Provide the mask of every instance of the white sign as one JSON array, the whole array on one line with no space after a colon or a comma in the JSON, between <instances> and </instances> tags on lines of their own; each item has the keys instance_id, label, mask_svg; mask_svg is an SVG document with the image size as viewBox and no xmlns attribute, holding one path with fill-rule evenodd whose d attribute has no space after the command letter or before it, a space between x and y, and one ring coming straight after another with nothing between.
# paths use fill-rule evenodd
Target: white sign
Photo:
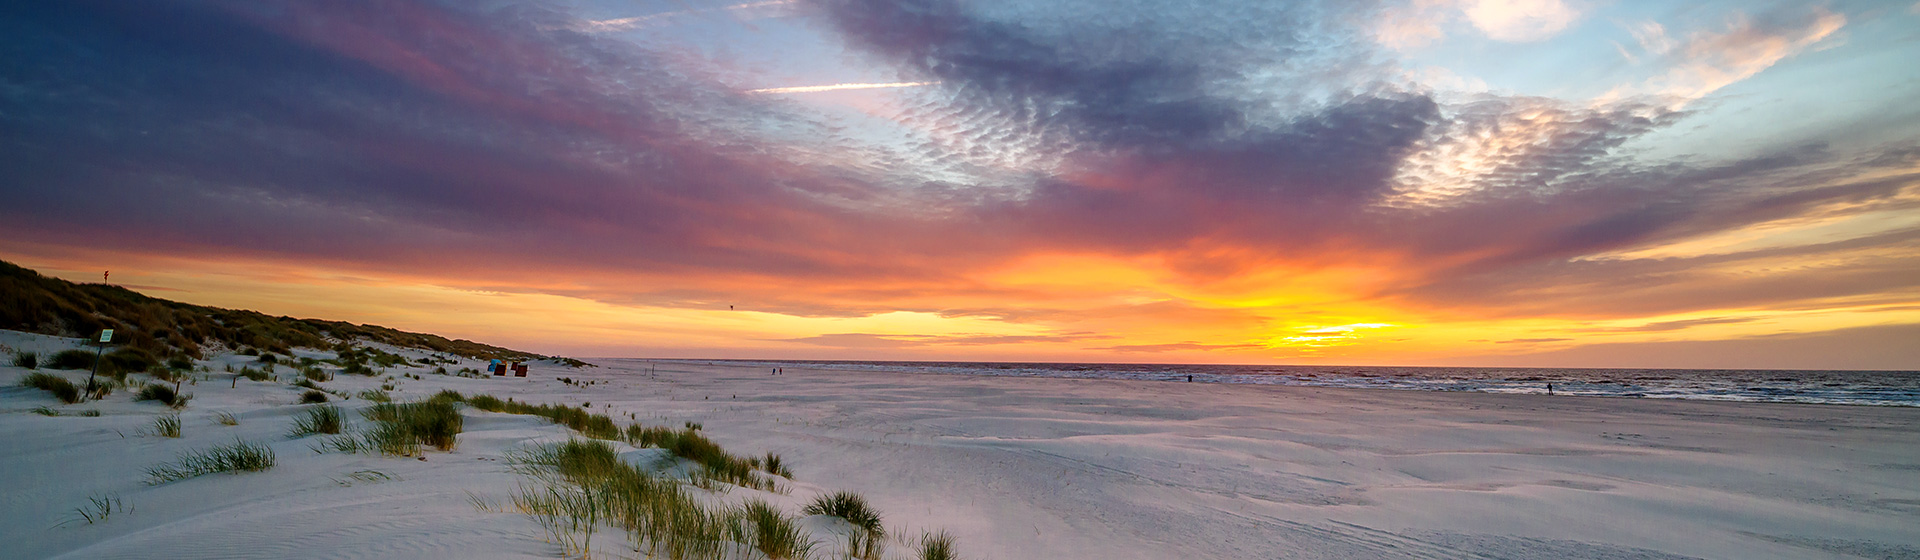
<instances>
[{"instance_id":1,"label":"white sign","mask_svg":"<svg viewBox=\"0 0 1920 560\"><path fill-rule=\"evenodd\" d=\"M100 335L99 342L104 344L111 342L114 331L113 329L104 329Z\"/></svg>"}]
</instances>

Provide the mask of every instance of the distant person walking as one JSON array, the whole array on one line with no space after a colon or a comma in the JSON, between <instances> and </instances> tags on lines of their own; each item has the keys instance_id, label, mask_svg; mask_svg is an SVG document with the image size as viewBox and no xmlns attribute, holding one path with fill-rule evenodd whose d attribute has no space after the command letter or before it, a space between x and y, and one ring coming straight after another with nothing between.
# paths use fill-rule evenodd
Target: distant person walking
<instances>
[{"instance_id":1,"label":"distant person walking","mask_svg":"<svg viewBox=\"0 0 1920 560\"><path fill-rule=\"evenodd\" d=\"M1550 381L1547 385L1547 391L1550 396L1554 395L1554 389L1553 385Z\"/></svg>"}]
</instances>

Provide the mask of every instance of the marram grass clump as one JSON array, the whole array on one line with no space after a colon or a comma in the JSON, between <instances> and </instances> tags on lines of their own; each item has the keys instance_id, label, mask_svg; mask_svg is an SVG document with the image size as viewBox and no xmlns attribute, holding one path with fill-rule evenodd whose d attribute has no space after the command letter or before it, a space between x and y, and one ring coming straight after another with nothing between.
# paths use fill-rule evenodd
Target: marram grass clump
<instances>
[{"instance_id":1,"label":"marram grass clump","mask_svg":"<svg viewBox=\"0 0 1920 560\"><path fill-rule=\"evenodd\" d=\"M289 438L297 438L317 434L340 434L345 427L346 422L341 411L338 407L330 405L311 407L295 418L295 422L289 433Z\"/></svg>"},{"instance_id":2,"label":"marram grass clump","mask_svg":"<svg viewBox=\"0 0 1920 560\"><path fill-rule=\"evenodd\" d=\"M610 443L593 440L573 440L565 443L541 446L511 456L525 472L547 482L543 487L523 488L513 496L513 507L530 516L571 553L590 556L593 533L604 524L625 530L635 548L654 558L687 559L720 558L739 545L747 533L740 510L710 506L688 493L677 481L660 477L620 460ZM768 549L785 550L786 545L769 542ZM811 548L796 541L791 549Z\"/></svg>"},{"instance_id":3,"label":"marram grass clump","mask_svg":"<svg viewBox=\"0 0 1920 560\"><path fill-rule=\"evenodd\" d=\"M843 491L832 494L820 496L804 508L803 513L810 515L824 515L839 518L851 527L846 534L846 553L851 557L871 560L879 557L884 546L885 530L879 512L869 505L863 496L852 492Z\"/></svg>"},{"instance_id":4,"label":"marram grass clump","mask_svg":"<svg viewBox=\"0 0 1920 560\"><path fill-rule=\"evenodd\" d=\"M150 433L159 437L176 438L181 437L181 422L178 414L170 414L158 417L153 421L149 428Z\"/></svg>"},{"instance_id":5,"label":"marram grass clump","mask_svg":"<svg viewBox=\"0 0 1920 560\"><path fill-rule=\"evenodd\" d=\"M45 390L51 393L59 400L64 403L71 404L80 402L81 397L79 388L63 377L43 372L34 372L22 378L20 385Z\"/></svg>"},{"instance_id":6,"label":"marram grass clump","mask_svg":"<svg viewBox=\"0 0 1920 560\"><path fill-rule=\"evenodd\" d=\"M182 408L191 399L191 395L177 393L174 387L163 383L148 383L139 390L135 397L135 401L156 401L174 408Z\"/></svg>"},{"instance_id":7,"label":"marram grass clump","mask_svg":"<svg viewBox=\"0 0 1920 560\"><path fill-rule=\"evenodd\" d=\"M272 468L276 462L272 449L264 445L247 443L236 439L235 443L184 453L175 461L147 469L150 484L158 484L221 472L257 472Z\"/></svg>"},{"instance_id":8,"label":"marram grass clump","mask_svg":"<svg viewBox=\"0 0 1920 560\"><path fill-rule=\"evenodd\" d=\"M381 403L361 412L373 425L359 433L343 435L326 440L316 447L317 451L329 450L338 452L376 454L391 456L413 456L419 454L422 446L430 446L443 451L453 450L457 443L457 435L463 430L464 420L455 404L443 401L425 401L414 403Z\"/></svg>"}]
</instances>

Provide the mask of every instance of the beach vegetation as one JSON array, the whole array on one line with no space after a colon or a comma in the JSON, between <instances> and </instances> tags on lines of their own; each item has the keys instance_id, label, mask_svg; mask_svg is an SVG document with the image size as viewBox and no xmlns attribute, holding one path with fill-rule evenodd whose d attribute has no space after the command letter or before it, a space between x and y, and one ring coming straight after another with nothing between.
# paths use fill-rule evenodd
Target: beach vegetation
<instances>
[{"instance_id":1,"label":"beach vegetation","mask_svg":"<svg viewBox=\"0 0 1920 560\"><path fill-rule=\"evenodd\" d=\"M343 435L323 441L315 450L395 456L417 456L423 446L429 446L442 451L452 450L457 444L457 436L463 429L464 423L457 407L452 403L441 401L425 401L412 403L380 403L361 412L372 424L359 433Z\"/></svg>"},{"instance_id":2,"label":"beach vegetation","mask_svg":"<svg viewBox=\"0 0 1920 560\"><path fill-rule=\"evenodd\" d=\"M181 354L176 354L168 358L165 366L169 369L177 371L189 371L193 369L194 365L190 358Z\"/></svg>"},{"instance_id":3,"label":"beach vegetation","mask_svg":"<svg viewBox=\"0 0 1920 560\"><path fill-rule=\"evenodd\" d=\"M38 369L39 365L39 357L37 353L33 352L19 352L14 355L12 363L14 367L29 369Z\"/></svg>"},{"instance_id":4,"label":"beach vegetation","mask_svg":"<svg viewBox=\"0 0 1920 560\"><path fill-rule=\"evenodd\" d=\"M391 397L387 392L379 390L370 389L363 390L356 394L359 398L377 403L389 403L392 401Z\"/></svg>"},{"instance_id":5,"label":"beach vegetation","mask_svg":"<svg viewBox=\"0 0 1920 560\"><path fill-rule=\"evenodd\" d=\"M957 560L958 556L955 550L955 540L952 535L943 530L938 532L923 534L918 540L915 552L918 560Z\"/></svg>"},{"instance_id":6,"label":"beach vegetation","mask_svg":"<svg viewBox=\"0 0 1920 560\"><path fill-rule=\"evenodd\" d=\"M869 560L877 559L883 551L886 533L879 513L869 505L863 496L853 492L843 491L817 497L803 509L803 513L810 515L823 515L838 518L850 526L845 534L846 542L845 550L848 557Z\"/></svg>"},{"instance_id":7,"label":"beach vegetation","mask_svg":"<svg viewBox=\"0 0 1920 560\"><path fill-rule=\"evenodd\" d=\"M464 422L458 408L451 402L429 400L415 403L380 403L362 412L369 420L399 426L419 443L444 451L452 450L457 442L457 435L463 431Z\"/></svg>"},{"instance_id":8,"label":"beach vegetation","mask_svg":"<svg viewBox=\"0 0 1920 560\"><path fill-rule=\"evenodd\" d=\"M149 427L149 433L160 437L177 438L181 437L181 422L178 414L170 414L156 417Z\"/></svg>"},{"instance_id":9,"label":"beach vegetation","mask_svg":"<svg viewBox=\"0 0 1920 560\"><path fill-rule=\"evenodd\" d=\"M236 373L240 376L256 382L265 382L274 378L269 371L255 369L251 367L243 367Z\"/></svg>"},{"instance_id":10,"label":"beach vegetation","mask_svg":"<svg viewBox=\"0 0 1920 560\"><path fill-rule=\"evenodd\" d=\"M30 412L44 416L55 417L61 416L61 412L59 410L45 406L41 406L30 409Z\"/></svg>"},{"instance_id":11,"label":"beach vegetation","mask_svg":"<svg viewBox=\"0 0 1920 560\"><path fill-rule=\"evenodd\" d=\"M94 409L90 409L81 411L78 415L84 417L100 417L102 414L100 410Z\"/></svg>"},{"instance_id":12,"label":"beach vegetation","mask_svg":"<svg viewBox=\"0 0 1920 560\"><path fill-rule=\"evenodd\" d=\"M793 479L793 474L789 467L779 455L769 452L759 461L759 465L765 472L786 478Z\"/></svg>"},{"instance_id":13,"label":"beach vegetation","mask_svg":"<svg viewBox=\"0 0 1920 560\"><path fill-rule=\"evenodd\" d=\"M118 494L109 493L101 495L89 497L86 505L74 508L72 516L55 527L62 527L74 524L85 524L89 525L107 520L115 513L130 513L132 509L125 504Z\"/></svg>"},{"instance_id":14,"label":"beach vegetation","mask_svg":"<svg viewBox=\"0 0 1920 560\"><path fill-rule=\"evenodd\" d=\"M540 416L568 427L590 438L623 441L635 446L661 448L677 456L700 464L702 476L743 487L767 490L776 489L772 481L755 474L761 462L729 454L723 448L697 431L697 425L678 430L665 427L650 427L634 424L622 430L611 417L564 405L536 405L500 399L487 395L475 395L466 399L468 405L487 411Z\"/></svg>"},{"instance_id":15,"label":"beach vegetation","mask_svg":"<svg viewBox=\"0 0 1920 560\"><path fill-rule=\"evenodd\" d=\"M665 479L620 460L610 443L594 440L573 440L539 447L510 456L525 471L548 483L542 486L520 489L513 497L513 507L533 518L570 551L590 555L593 529L603 523L626 530L635 547L652 557L676 559L718 558L735 546L729 538L742 534L739 510L710 507L688 493L677 481Z\"/></svg>"},{"instance_id":16,"label":"beach vegetation","mask_svg":"<svg viewBox=\"0 0 1920 560\"><path fill-rule=\"evenodd\" d=\"M209 474L225 472L255 472L267 470L275 465L275 457L271 447L237 440L233 443L184 453L174 461L146 469L150 484L160 484Z\"/></svg>"},{"instance_id":17,"label":"beach vegetation","mask_svg":"<svg viewBox=\"0 0 1920 560\"><path fill-rule=\"evenodd\" d=\"M298 438L310 435L321 434L339 434L344 430L346 423L343 413L338 407L331 405L324 405L308 408L295 418L295 422L289 433L289 438Z\"/></svg>"},{"instance_id":18,"label":"beach vegetation","mask_svg":"<svg viewBox=\"0 0 1920 560\"><path fill-rule=\"evenodd\" d=\"M332 321L272 316L256 312L199 306L155 298L122 287L105 284L79 284L43 275L11 263L0 263L0 328L55 335L89 337L105 328L116 329L115 343L157 356L184 354L191 358L202 358L205 344L241 349L247 355L277 354L290 356L293 347L330 348L338 341L364 341L480 359L530 360L540 356L485 344L375 326ZM84 369L92 366L91 351L80 366L62 369Z\"/></svg>"},{"instance_id":19,"label":"beach vegetation","mask_svg":"<svg viewBox=\"0 0 1920 560\"><path fill-rule=\"evenodd\" d=\"M326 392L314 389L310 389L302 393L299 402L301 404L311 404L324 403L329 400Z\"/></svg>"},{"instance_id":20,"label":"beach vegetation","mask_svg":"<svg viewBox=\"0 0 1920 560\"><path fill-rule=\"evenodd\" d=\"M138 372L151 370L160 365L160 361L147 351L139 348L131 347L124 347L105 354L103 368L111 367L114 372Z\"/></svg>"},{"instance_id":21,"label":"beach vegetation","mask_svg":"<svg viewBox=\"0 0 1920 560\"><path fill-rule=\"evenodd\" d=\"M53 369L65 369L69 370L88 369L92 368L96 360L95 352L77 349L68 349L55 354L45 367Z\"/></svg>"},{"instance_id":22,"label":"beach vegetation","mask_svg":"<svg viewBox=\"0 0 1920 560\"><path fill-rule=\"evenodd\" d=\"M146 383L135 395L135 401L157 401L170 407L179 408L184 406L191 396L178 393L174 386L162 383Z\"/></svg>"},{"instance_id":23,"label":"beach vegetation","mask_svg":"<svg viewBox=\"0 0 1920 560\"><path fill-rule=\"evenodd\" d=\"M320 367L313 365L305 365L298 368L301 377L312 382L323 382L330 381L334 378Z\"/></svg>"},{"instance_id":24,"label":"beach vegetation","mask_svg":"<svg viewBox=\"0 0 1920 560\"><path fill-rule=\"evenodd\" d=\"M33 372L22 378L21 386L41 389L53 394L57 399L64 403L71 404L80 402L81 398L80 389L63 377L43 372Z\"/></svg>"},{"instance_id":25,"label":"beach vegetation","mask_svg":"<svg viewBox=\"0 0 1920 560\"><path fill-rule=\"evenodd\" d=\"M239 423L238 419L231 413L222 411L215 413L214 418L216 423L227 426L237 426Z\"/></svg>"},{"instance_id":26,"label":"beach vegetation","mask_svg":"<svg viewBox=\"0 0 1920 560\"><path fill-rule=\"evenodd\" d=\"M771 560L787 560L808 558L816 545L795 519L768 502L756 498L747 500L735 511L733 528L734 539L752 548Z\"/></svg>"}]
</instances>

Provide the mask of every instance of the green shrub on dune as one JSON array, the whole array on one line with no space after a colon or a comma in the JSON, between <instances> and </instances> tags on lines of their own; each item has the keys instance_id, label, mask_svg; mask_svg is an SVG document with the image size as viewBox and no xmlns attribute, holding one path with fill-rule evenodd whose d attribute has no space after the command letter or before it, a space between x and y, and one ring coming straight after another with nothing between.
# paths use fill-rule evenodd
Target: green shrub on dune
<instances>
[{"instance_id":1,"label":"green shrub on dune","mask_svg":"<svg viewBox=\"0 0 1920 560\"><path fill-rule=\"evenodd\" d=\"M117 372L141 372L153 369L161 363L149 353L137 348L122 348L104 355L103 369L109 365Z\"/></svg>"},{"instance_id":2,"label":"green shrub on dune","mask_svg":"<svg viewBox=\"0 0 1920 560\"><path fill-rule=\"evenodd\" d=\"M85 369L91 369L94 365L96 358L95 352L76 349L70 349L56 353L45 366L52 369L66 369L70 370Z\"/></svg>"},{"instance_id":3,"label":"green shrub on dune","mask_svg":"<svg viewBox=\"0 0 1920 560\"><path fill-rule=\"evenodd\" d=\"M39 366L38 354L34 352L19 352L14 356L13 363L14 367L18 367L28 369L37 369Z\"/></svg>"}]
</instances>

